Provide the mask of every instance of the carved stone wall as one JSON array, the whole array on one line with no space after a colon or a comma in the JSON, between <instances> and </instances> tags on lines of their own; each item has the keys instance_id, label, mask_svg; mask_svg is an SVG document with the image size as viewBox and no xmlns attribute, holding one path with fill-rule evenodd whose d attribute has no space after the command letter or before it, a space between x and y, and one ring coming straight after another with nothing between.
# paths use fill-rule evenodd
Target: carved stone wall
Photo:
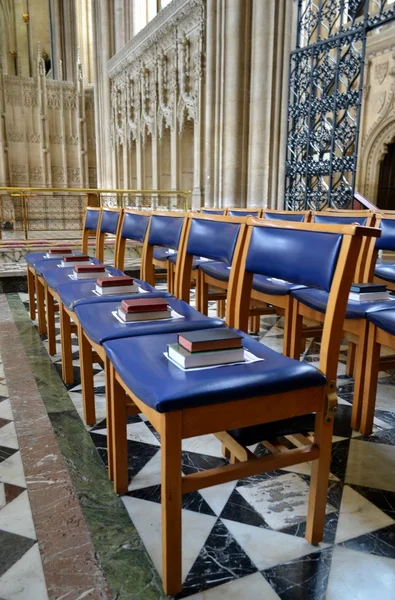
<instances>
[{"instance_id":1,"label":"carved stone wall","mask_svg":"<svg viewBox=\"0 0 395 600\"><path fill-rule=\"evenodd\" d=\"M93 87L84 85L81 61L77 62L77 79L73 82L58 81L46 79L43 59L39 53L37 60L37 76L33 78L4 75L0 64L0 186L60 187L96 187L96 160Z\"/></svg>"},{"instance_id":2,"label":"carved stone wall","mask_svg":"<svg viewBox=\"0 0 395 600\"><path fill-rule=\"evenodd\" d=\"M371 201L376 203L379 177L380 164L388 150L387 145L395 141L395 25L390 26L372 35L368 40L365 73L364 94L361 118L361 129L358 170L357 175L357 189Z\"/></svg>"}]
</instances>

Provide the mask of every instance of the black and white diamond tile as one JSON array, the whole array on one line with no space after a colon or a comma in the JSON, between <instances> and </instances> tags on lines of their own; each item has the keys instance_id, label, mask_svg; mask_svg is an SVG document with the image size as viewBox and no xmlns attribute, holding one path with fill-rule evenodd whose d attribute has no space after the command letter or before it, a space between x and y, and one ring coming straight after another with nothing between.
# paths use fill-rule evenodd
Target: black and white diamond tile
<instances>
[{"instance_id":1,"label":"black and white diamond tile","mask_svg":"<svg viewBox=\"0 0 395 600\"><path fill-rule=\"evenodd\" d=\"M38 547L18 442L2 362L0 357L0 387L1 391L0 402L0 597L4 600L21 600L25 598L35 598L44 600L48 598L40 555Z\"/></svg>"},{"instance_id":2,"label":"black and white diamond tile","mask_svg":"<svg viewBox=\"0 0 395 600\"><path fill-rule=\"evenodd\" d=\"M312 546L305 539L308 493L311 465L300 465L212 487L187 495L183 500L183 596L193 600L234 600L247 597L251 600L363 600L374 598L394 600L395 578L395 420L395 373L381 373L378 386L378 398L373 435L366 439L350 428L354 380L345 375L347 344L341 350L338 374L339 409L336 415L324 539L318 546ZM141 414L128 419L129 488L122 500L157 569L161 574L161 518L160 495L161 456L159 435ZM183 440L182 471L186 474L225 464L220 442L213 435ZM103 462L107 464L104 375L100 366L95 364L95 393L97 424L88 428ZM260 342L282 352L282 318L269 315L261 318ZM78 347L73 347L76 380L68 392L78 412L82 416L82 402L79 376ZM307 340L303 359L318 367L320 341ZM268 453L265 447L259 444L251 448L258 457ZM291 448L296 439L289 436L280 441ZM216 302L209 302L209 314L216 317ZM17 452L0 464L0 468L9 461L19 461ZM60 353L52 361L60 366Z\"/></svg>"}]
</instances>

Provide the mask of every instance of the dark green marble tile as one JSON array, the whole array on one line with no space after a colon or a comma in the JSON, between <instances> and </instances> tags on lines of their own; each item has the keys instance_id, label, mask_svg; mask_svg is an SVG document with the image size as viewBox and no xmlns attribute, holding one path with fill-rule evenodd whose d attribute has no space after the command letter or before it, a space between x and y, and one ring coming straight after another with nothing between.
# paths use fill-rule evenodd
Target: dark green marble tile
<instances>
[{"instance_id":1,"label":"dark green marble tile","mask_svg":"<svg viewBox=\"0 0 395 600\"><path fill-rule=\"evenodd\" d=\"M167 598L162 589L161 581L146 552L142 542L128 515L120 498L114 494L112 484L107 477L107 472L94 445L48 355L18 295L10 294L7 299L27 354L37 385L53 426L59 446L66 463L106 578L111 588L114 598L127 600L132 599L150 600Z\"/></svg>"}]
</instances>

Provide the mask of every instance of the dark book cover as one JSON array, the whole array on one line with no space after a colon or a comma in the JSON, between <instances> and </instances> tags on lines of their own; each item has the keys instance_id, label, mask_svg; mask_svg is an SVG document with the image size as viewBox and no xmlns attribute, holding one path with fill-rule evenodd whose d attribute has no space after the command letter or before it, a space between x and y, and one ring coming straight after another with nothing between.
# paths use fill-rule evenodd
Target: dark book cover
<instances>
[{"instance_id":1,"label":"dark book cover","mask_svg":"<svg viewBox=\"0 0 395 600\"><path fill-rule=\"evenodd\" d=\"M353 283L350 291L354 293L365 293L384 292L387 290L387 286L385 284L369 283Z\"/></svg>"},{"instance_id":2,"label":"dark book cover","mask_svg":"<svg viewBox=\"0 0 395 600\"><path fill-rule=\"evenodd\" d=\"M135 282L132 277L124 275L125 276L116 276L104 278L98 278L95 282L101 287L127 286L131 285Z\"/></svg>"},{"instance_id":3,"label":"dark book cover","mask_svg":"<svg viewBox=\"0 0 395 600\"><path fill-rule=\"evenodd\" d=\"M102 265L75 265L74 269L76 273L98 273L105 272L105 267Z\"/></svg>"},{"instance_id":4,"label":"dark book cover","mask_svg":"<svg viewBox=\"0 0 395 600\"><path fill-rule=\"evenodd\" d=\"M64 262L85 262L90 260L90 258L86 255L81 255L77 256L64 256L63 259Z\"/></svg>"},{"instance_id":5,"label":"dark book cover","mask_svg":"<svg viewBox=\"0 0 395 600\"><path fill-rule=\"evenodd\" d=\"M74 251L72 249L64 248L51 248L49 251L49 253L56 255L70 254Z\"/></svg>"},{"instance_id":6,"label":"dark book cover","mask_svg":"<svg viewBox=\"0 0 395 600\"><path fill-rule=\"evenodd\" d=\"M123 300L121 304L121 308L127 313L131 313L135 312L137 313L141 312L166 311L168 308L168 303L166 299L162 298L141 298L137 299Z\"/></svg>"}]
</instances>

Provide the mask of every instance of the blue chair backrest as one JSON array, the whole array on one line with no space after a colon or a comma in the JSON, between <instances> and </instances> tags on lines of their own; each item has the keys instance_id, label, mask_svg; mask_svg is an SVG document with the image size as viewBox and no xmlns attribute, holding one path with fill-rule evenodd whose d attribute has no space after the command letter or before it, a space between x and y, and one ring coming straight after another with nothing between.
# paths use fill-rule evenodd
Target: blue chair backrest
<instances>
[{"instance_id":1,"label":"blue chair backrest","mask_svg":"<svg viewBox=\"0 0 395 600\"><path fill-rule=\"evenodd\" d=\"M246 271L300 284L321 289L329 293L339 253L343 236L339 234L287 229L263 227L255 226L253 230L249 246L246 263Z\"/></svg>"},{"instance_id":2,"label":"blue chair backrest","mask_svg":"<svg viewBox=\"0 0 395 600\"><path fill-rule=\"evenodd\" d=\"M221 215L222 217L225 213L225 209L211 210L202 209L201 212L203 214Z\"/></svg>"},{"instance_id":3,"label":"blue chair backrest","mask_svg":"<svg viewBox=\"0 0 395 600\"><path fill-rule=\"evenodd\" d=\"M124 217L122 228L121 237L127 239L143 243L145 238L146 231L149 223L150 216L145 214L141 214L131 213L125 212Z\"/></svg>"},{"instance_id":4,"label":"blue chair backrest","mask_svg":"<svg viewBox=\"0 0 395 600\"><path fill-rule=\"evenodd\" d=\"M114 211L103 209L102 215L102 219L100 225L100 231L103 233L116 234L120 216L120 211Z\"/></svg>"},{"instance_id":5,"label":"blue chair backrest","mask_svg":"<svg viewBox=\"0 0 395 600\"><path fill-rule=\"evenodd\" d=\"M386 219L384 215L380 223L381 233L381 237L376 239L375 249L382 250L395 251L395 219Z\"/></svg>"},{"instance_id":6,"label":"blue chair backrest","mask_svg":"<svg viewBox=\"0 0 395 600\"><path fill-rule=\"evenodd\" d=\"M203 219L193 218L188 238L187 253L193 255L231 264L241 224L237 223L213 221Z\"/></svg>"},{"instance_id":7,"label":"blue chair backrest","mask_svg":"<svg viewBox=\"0 0 395 600\"><path fill-rule=\"evenodd\" d=\"M358 217L334 215L313 215L313 222L316 223L326 224L343 225L351 225L357 223L362 226L366 226L367 222L367 217L358 216Z\"/></svg>"},{"instance_id":8,"label":"blue chair backrest","mask_svg":"<svg viewBox=\"0 0 395 600\"><path fill-rule=\"evenodd\" d=\"M153 246L159 246L169 248L176 250L178 249L182 228L184 223L184 216L177 217L175 216L171 216L153 215L151 219L151 223L148 243Z\"/></svg>"},{"instance_id":9,"label":"blue chair backrest","mask_svg":"<svg viewBox=\"0 0 395 600\"><path fill-rule=\"evenodd\" d=\"M305 218L305 213L297 214L292 213L288 214L264 211L264 217L265 219L276 220L282 220L298 222L304 222Z\"/></svg>"},{"instance_id":10,"label":"blue chair backrest","mask_svg":"<svg viewBox=\"0 0 395 600\"><path fill-rule=\"evenodd\" d=\"M100 215L100 210L91 209L88 207L86 211L86 213L84 225L84 229L87 230L97 230L98 222Z\"/></svg>"},{"instance_id":11,"label":"blue chair backrest","mask_svg":"<svg viewBox=\"0 0 395 600\"><path fill-rule=\"evenodd\" d=\"M228 215L228 216L239 217L243 217L250 216L255 217L259 215L260 209L256 209L248 210L246 209L245 211L235 210L229 210Z\"/></svg>"}]
</instances>

